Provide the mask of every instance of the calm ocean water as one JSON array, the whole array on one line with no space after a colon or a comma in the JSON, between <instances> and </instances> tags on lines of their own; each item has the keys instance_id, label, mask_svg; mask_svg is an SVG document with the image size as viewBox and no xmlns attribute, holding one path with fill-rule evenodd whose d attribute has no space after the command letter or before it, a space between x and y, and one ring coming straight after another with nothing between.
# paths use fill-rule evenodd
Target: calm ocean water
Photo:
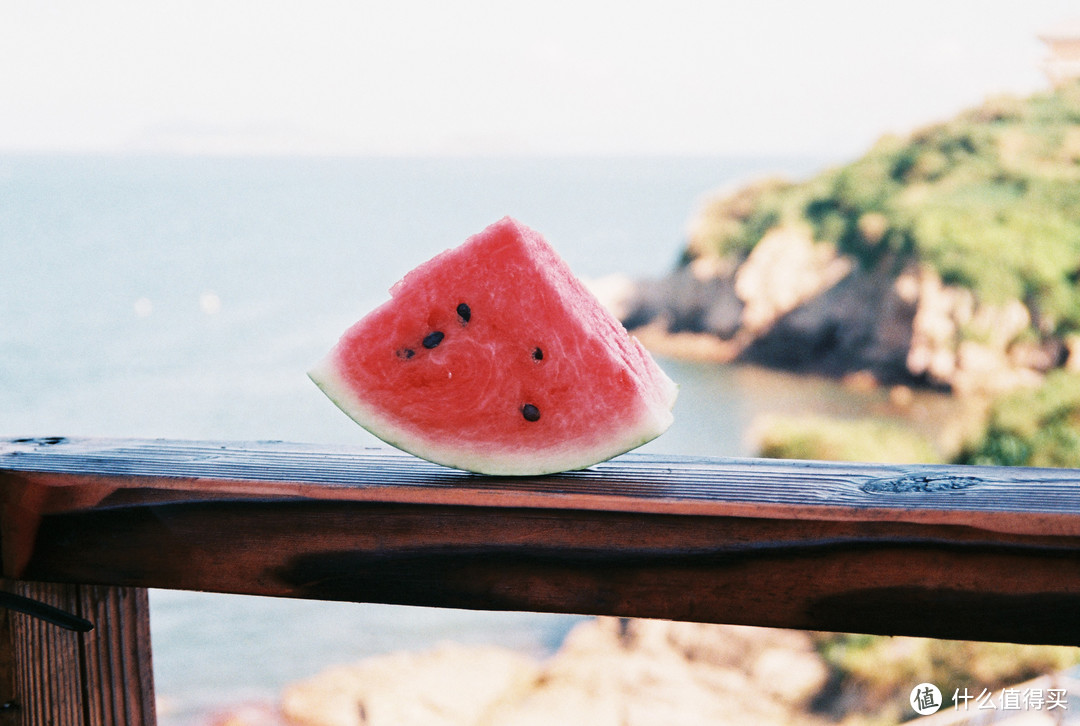
<instances>
[{"instance_id":1,"label":"calm ocean water","mask_svg":"<svg viewBox=\"0 0 1080 726\"><path fill-rule=\"evenodd\" d=\"M658 275L671 266L683 242L683 232L704 193L771 170L803 176L820 165L812 159L230 159L107 157L0 157L0 436L65 435L288 440L333 443L377 443L342 415L304 375L352 321L385 299L388 287L410 268L508 213L542 232L581 277ZM218 706L250 699L272 699L284 684L313 674L328 665L395 650L427 648L443 640L498 643L541 655L555 648L577 617L513 613L483 613L154 591L151 596L156 682L163 726L199 723ZM827 410L851 415L874 411L880 394L856 393L831 384L756 370L661 361L681 388L674 427L647 450L708 455L752 455L744 436L756 416L765 411Z\"/></svg>"}]
</instances>

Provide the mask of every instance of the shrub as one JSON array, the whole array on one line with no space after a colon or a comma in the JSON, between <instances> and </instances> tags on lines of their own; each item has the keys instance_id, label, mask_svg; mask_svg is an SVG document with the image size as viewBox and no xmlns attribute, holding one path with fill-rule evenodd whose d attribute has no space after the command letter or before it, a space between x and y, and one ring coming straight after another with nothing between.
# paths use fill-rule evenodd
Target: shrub
<instances>
[{"instance_id":1,"label":"shrub","mask_svg":"<svg viewBox=\"0 0 1080 726\"><path fill-rule=\"evenodd\" d=\"M1080 374L1056 371L1048 375L1044 384L1037 388L1014 391L992 403L985 429L980 439L965 446L956 462L967 464L1011 466L1034 466L1080 468Z\"/></svg>"},{"instance_id":2,"label":"shrub","mask_svg":"<svg viewBox=\"0 0 1080 726\"><path fill-rule=\"evenodd\" d=\"M905 140L885 137L860 159L797 184L766 181L746 188L709 206L702 214L702 233L691 243L697 254L745 256L774 225L808 223L817 239L830 242L868 268L888 255L902 259L915 257L932 265L944 280L971 288L980 300L995 302L1019 298L1033 309L1045 332L1060 334L1080 330L1080 167L1080 82L1024 99L996 98L950 121L921 129ZM873 219L872 234L867 234L867 219Z\"/></svg>"},{"instance_id":3,"label":"shrub","mask_svg":"<svg viewBox=\"0 0 1080 726\"><path fill-rule=\"evenodd\" d=\"M922 682L934 683L941 689L946 706L950 706L954 692L965 687L977 694L984 688L992 691L1020 683L1040 675L1065 669L1080 662L1080 648L862 635L844 634L819 634L817 638L819 651L833 672L836 685L829 697L817 705L822 711L846 711L848 724L869 723L893 723L915 716L907 702L912 686Z\"/></svg>"},{"instance_id":4,"label":"shrub","mask_svg":"<svg viewBox=\"0 0 1080 726\"><path fill-rule=\"evenodd\" d=\"M891 463L938 463L942 458L926 438L898 423L876 419L862 419L846 420L823 417L769 417L758 423L759 455L768 458L828 460Z\"/></svg>"}]
</instances>

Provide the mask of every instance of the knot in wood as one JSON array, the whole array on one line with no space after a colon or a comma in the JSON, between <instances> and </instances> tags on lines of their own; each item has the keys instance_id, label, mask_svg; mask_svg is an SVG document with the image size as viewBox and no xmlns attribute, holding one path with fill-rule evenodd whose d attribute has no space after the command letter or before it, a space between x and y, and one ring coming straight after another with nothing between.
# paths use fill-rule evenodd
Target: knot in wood
<instances>
[{"instance_id":1,"label":"knot in wood","mask_svg":"<svg viewBox=\"0 0 1080 726\"><path fill-rule=\"evenodd\" d=\"M898 477L872 479L864 484L861 488L865 493L886 493L909 494L941 492L960 490L986 483L985 480L975 477L943 473L939 474L909 474Z\"/></svg>"}]
</instances>

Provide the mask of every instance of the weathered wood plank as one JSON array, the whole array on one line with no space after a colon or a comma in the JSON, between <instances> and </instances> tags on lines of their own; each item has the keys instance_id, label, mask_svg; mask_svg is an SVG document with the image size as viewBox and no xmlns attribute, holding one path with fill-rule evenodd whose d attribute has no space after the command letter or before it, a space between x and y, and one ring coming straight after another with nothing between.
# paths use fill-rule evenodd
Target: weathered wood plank
<instances>
[{"instance_id":1,"label":"weathered wood plank","mask_svg":"<svg viewBox=\"0 0 1080 726\"><path fill-rule=\"evenodd\" d=\"M125 724L152 726L156 723L156 704L154 695L148 594L145 588L80 585L78 589L79 613L95 624L94 630L82 636L82 678L86 692L87 723L102 724Z\"/></svg>"},{"instance_id":2,"label":"weathered wood plank","mask_svg":"<svg viewBox=\"0 0 1080 726\"><path fill-rule=\"evenodd\" d=\"M5 575L41 580L457 607L608 614L842 631L1080 645L1080 473L1072 470L905 466L627 455L586 471L539 478L482 477L445 469L390 450L332 448L276 443L35 440L0 443L0 493L5 504L0 530Z\"/></svg>"},{"instance_id":3,"label":"weathered wood plank","mask_svg":"<svg viewBox=\"0 0 1080 726\"><path fill-rule=\"evenodd\" d=\"M3 580L0 585L5 590L89 619L96 625L90 632L75 632L22 612L8 611L1 613L7 628L0 628L0 686L4 687L0 697L0 724L7 726L109 726L116 724L151 726L156 722L150 646L148 598L144 589Z\"/></svg>"}]
</instances>

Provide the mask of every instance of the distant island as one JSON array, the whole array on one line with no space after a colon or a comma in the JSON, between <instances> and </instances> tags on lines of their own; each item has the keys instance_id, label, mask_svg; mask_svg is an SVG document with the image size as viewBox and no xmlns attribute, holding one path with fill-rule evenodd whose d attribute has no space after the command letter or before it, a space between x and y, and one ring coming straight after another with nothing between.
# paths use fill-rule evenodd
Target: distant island
<instances>
[{"instance_id":1,"label":"distant island","mask_svg":"<svg viewBox=\"0 0 1080 726\"><path fill-rule=\"evenodd\" d=\"M1055 390L1080 392L1080 82L1074 79L1027 98L996 97L950 120L920 129L905 138L885 136L859 159L804 180L762 179L716 197L698 214L678 265L665 278L637 282L621 305L621 318L644 342L660 352L758 364L911 387L926 387L989 397L1022 390L1033 396L1051 378ZM1071 424L1080 433L1080 401Z\"/></svg>"}]
</instances>

